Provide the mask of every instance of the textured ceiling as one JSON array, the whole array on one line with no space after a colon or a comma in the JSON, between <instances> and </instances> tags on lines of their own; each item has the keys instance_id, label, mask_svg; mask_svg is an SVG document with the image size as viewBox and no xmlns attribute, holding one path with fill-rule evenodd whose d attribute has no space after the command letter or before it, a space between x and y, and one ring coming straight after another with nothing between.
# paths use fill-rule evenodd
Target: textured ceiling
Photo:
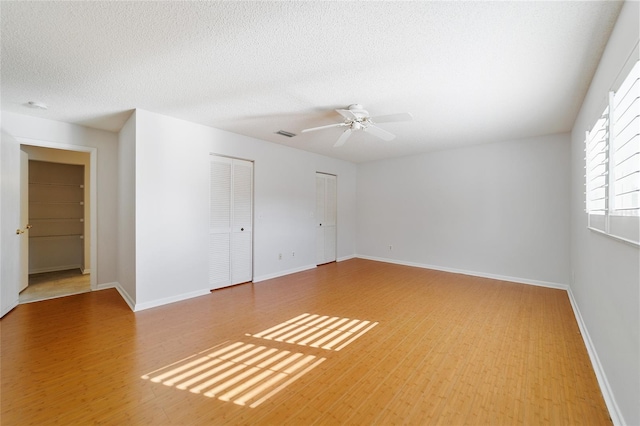
<instances>
[{"instance_id":1,"label":"textured ceiling","mask_svg":"<svg viewBox=\"0 0 640 426\"><path fill-rule=\"evenodd\" d=\"M467 145L570 131L622 3L606 1L564 2L187 2L0 2L1 27L1 109L118 132L133 109L140 108L253 137L356 162L360 162ZM339 122L342 118L332 110L360 102L373 116L402 112L413 113L413 122L379 124L398 138L387 143L368 133L355 132L344 147L332 148L342 129L334 128L300 135L301 129ZM26 108L27 101L45 102L48 111ZM280 129L298 134L291 139L274 133Z\"/></svg>"}]
</instances>

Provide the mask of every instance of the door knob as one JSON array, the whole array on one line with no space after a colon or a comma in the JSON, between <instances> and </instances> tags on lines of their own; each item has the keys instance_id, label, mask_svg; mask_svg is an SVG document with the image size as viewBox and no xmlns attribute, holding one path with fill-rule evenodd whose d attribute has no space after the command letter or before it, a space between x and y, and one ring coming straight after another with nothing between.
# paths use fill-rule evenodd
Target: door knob
<instances>
[{"instance_id":1,"label":"door knob","mask_svg":"<svg viewBox=\"0 0 640 426\"><path fill-rule=\"evenodd\" d=\"M239 229L242 231L244 231L244 228Z\"/></svg>"}]
</instances>

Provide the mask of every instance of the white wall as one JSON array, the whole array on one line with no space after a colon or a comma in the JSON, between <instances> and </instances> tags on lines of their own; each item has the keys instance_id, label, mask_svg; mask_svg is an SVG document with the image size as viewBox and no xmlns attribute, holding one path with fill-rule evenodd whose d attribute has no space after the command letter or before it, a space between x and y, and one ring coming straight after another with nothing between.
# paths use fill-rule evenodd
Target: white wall
<instances>
[{"instance_id":1,"label":"white wall","mask_svg":"<svg viewBox=\"0 0 640 426\"><path fill-rule=\"evenodd\" d=\"M135 226L136 216L136 193L135 189L136 159L135 133L136 129L136 112L134 112L119 133L118 150L118 161L117 188L118 199L117 208L117 267L118 289L131 308L135 309L136 297L136 230Z\"/></svg>"},{"instance_id":2,"label":"white wall","mask_svg":"<svg viewBox=\"0 0 640 426\"><path fill-rule=\"evenodd\" d=\"M95 267L98 286L113 283L117 280L116 272L117 194L117 175L118 163L117 154L118 138L117 134L76 125L17 114L2 111L2 130L20 142L36 145L40 142L53 144L70 145L97 149L97 200L96 204L97 212L97 263Z\"/></svg>"},{"instance_id":3,"label":"white wall","mask_svg":"<svg viewBox=\"0 0 640 426\"><path fill-rule=\"evenodd\" d=\"M573 128L571 156L572 174L571 198L572 227L571 246L574 277L571 290L597 358L596 369L601 375L601 381L612 396L608 403L612 417L617 424L639 425L640 419L640 249L587 229L587 219L584 209L584 134L604 108L608 91L612 89L624 65L638 42L639 36L640 3L627 1L623 7ZM636 49L635 60L639 56Z\"/></svg>"},{"instance_id":4,"label":"white wall","mask_svg":"<svg viewBox=\"0 0 640 426\"><path fill-rule=\"evenodd\" d=\"M523 140L486 144L358 165L358 184L357 209L359 213L357 233L357 252L359 256L486 276L554 286L566 286L570 281L569 226L569 134L562 134Z\"/></svg>"},{"instance_id":5,"label":"white wall","mask_svg":"<svg viewBox=\"0 0 640 426\"><path fill-rule=\"evenodd\" d=\"M356 168L353 164L219 130L138 109L135 118L135 203L136 309L141 309L209 292L208 277L209 154L215 153L254 161L254 282L315 266L315 171L337 174L338 178L338 258L352 257L355 252L355 211ZM278 253L283 253L283 260L278 260Z\"/></svg>"}]
</instances>

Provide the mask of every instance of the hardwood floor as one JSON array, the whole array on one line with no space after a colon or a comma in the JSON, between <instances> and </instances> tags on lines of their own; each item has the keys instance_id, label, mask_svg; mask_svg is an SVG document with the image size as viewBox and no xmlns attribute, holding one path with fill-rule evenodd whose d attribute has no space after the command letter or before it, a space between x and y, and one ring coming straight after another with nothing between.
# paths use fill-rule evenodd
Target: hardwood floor
<instances>
[{"instance_id":1,"label":"hardwood floor","mask_svg":"<svg viewBox=\"0 0 640 426\"><path fill-rule=\"evenodd\" d=\"M214 291L209 295L136 313L131 312L116 290L105 290L18 306L1 321L1 417L3 425L50 424L168 425L223 424L409 424L413 425L434 424L611 424L610 419L565 291L355 259L276 279Z\"/></svg>"}]
</instances>

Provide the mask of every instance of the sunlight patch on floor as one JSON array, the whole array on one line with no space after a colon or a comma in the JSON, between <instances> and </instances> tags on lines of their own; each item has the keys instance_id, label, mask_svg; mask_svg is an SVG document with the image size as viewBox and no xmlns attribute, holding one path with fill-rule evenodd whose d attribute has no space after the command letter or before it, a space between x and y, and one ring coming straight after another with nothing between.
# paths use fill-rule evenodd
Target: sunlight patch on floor
<instances>
[{"instance_id":1,"label":"sunlight patch on floor","mask_svg":"<svg viewBox=\"0 0 640 426\"><path fill-rule=\"evenodd\" d=\"M243 406L256 407L323 362L326 358L319 357L240 342L236 342L222 347L214 347L142 376L142 379L213 398L234 403Z\"/></svg>"},{"instance_id":2,"label":"sunlight patch on floor","mask_svg":"<svg viewBox=\"0 0 640 426\"><path fill-rule=\"evenodd\" d=\"M375 322L344 318L324 316L305 313L296 317L256 334L246 334L246 336L324 349L338 351L345 347L370 330L379 323Z\"/></svg>"}]
</instances>

